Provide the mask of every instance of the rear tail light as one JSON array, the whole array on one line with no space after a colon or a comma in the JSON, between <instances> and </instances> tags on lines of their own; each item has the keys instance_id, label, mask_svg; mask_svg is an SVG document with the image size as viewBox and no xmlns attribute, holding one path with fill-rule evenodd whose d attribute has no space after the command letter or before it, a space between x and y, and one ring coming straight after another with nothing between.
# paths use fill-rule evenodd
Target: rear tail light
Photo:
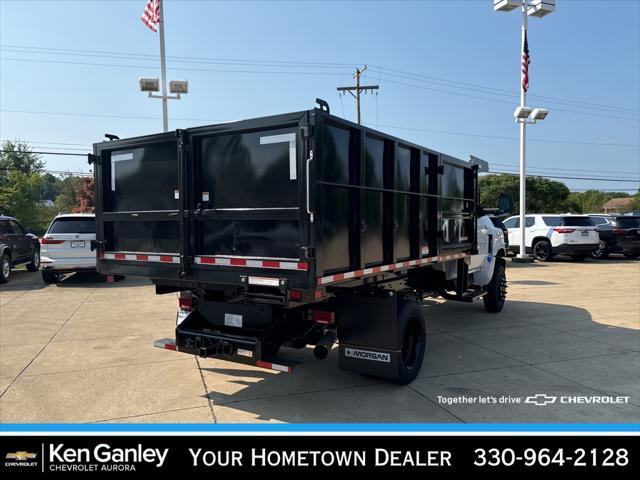
<instances>
[{"instance_id":1,"label":"rear tail light","mask_svg":"<svg viewBox=\"0 0 640 480\"><path fill-rule=\"evenodd\" d=\"M575 228L570 228L556 227L558 228L554 228L553 230L558 233L563 234L571 233L575 231Z\"/></svg>"},{"instance_id":2,"label":"rear tail light","mask_svg":"<svg viewBox=\"0 0 640 480\"><path fill-rule=\"evenodd\" d=\"M56 240L49 238L45 237L41 239L40 242L42 245L55 244L61 244L65 242L65 240Z\"/></svg>"},{"instance_id":3,"label":"rear tail light","mask_svg":"<svg viewBox=\"0 0 640 480\"><path fill-rule=\"evenodd\" d=\"M312 313L312 319L315 323L326 324L335 324L335 312L327 311L314 310L310 313Z\"/></svg>"},{"instance_id":4,"label":"rear tail light","mask_svg":"<svg viewBox=\"0 0 640 480\"><path fill-rule=\"evenodd\" d=\"M193 308L193 298L191 295L187 296L182 296L182 293L179 299L179 308L184 311L191 311Z\"/></svg>"}]
</instances>

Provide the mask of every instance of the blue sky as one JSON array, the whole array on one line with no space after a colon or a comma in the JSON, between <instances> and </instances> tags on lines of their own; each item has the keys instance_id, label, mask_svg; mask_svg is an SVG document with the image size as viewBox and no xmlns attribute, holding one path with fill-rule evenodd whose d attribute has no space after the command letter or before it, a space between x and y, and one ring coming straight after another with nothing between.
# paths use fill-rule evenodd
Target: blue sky
<instances>
[{"instance_id":1,"label":"blue sky","mask_svg":"<svg viewBox=\"0 0 640 480\"><path fill-rule=\"evenodd\" d=\"M366 82L380 84L379 95L363 97L363 123L412 141L466 159L470 153L490 161L495 171L514 171L518 162L518 129L511 116L519 95L519 13L493 13L490 0L448 1L203 1L165 0L167 54L168 58L168 79L189 79L190 94L169 104L170 129L312 108L316 96L328 100L334 114L354 119L354 100L349 96L340 98L334 88L351 83L354 66L367 64ZM32 141L35 149L81 152L110 132L125 137L161 131L161 104L137 91L138 76L159 76L158 37L139 21L146 0L52 1L0 0L0 138ZM528 129L528 163L532 173L561 176L584 176L635 181L563 180L572 188L634 189L640 185L640 1L558 0L557 12L542 19L530 18L528 36L531 54L529 105L549 107L550 117ZM50 170L88 171L84 158L45 156Z\"/></svg>"}]
</instances>

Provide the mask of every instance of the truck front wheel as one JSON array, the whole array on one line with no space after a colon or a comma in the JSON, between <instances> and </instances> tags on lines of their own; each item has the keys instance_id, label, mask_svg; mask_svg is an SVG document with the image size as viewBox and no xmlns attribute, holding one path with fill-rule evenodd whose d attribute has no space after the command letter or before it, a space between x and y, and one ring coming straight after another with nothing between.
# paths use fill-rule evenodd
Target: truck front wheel
<instances>
[{"instance_id":1,"label":"truck front wheel","mask_svg":"<svg viewBox=\"0 0 640 480\"><path fill-rule=\"evenodd\" d=\"M400 364L398 370L398 377L392 380L398 383L405 385L411 383L417 376L422 365L426 349L426 329L422 309L417 301L408 301L402 308L399 315L398 320L399 331L401 332L401 347Z\"/></svg>"},{"instance_id":2,"label":"truck front wheel","mask_svg":"<svg viewBox=\"0 0 640 480\"><path fill-rule=\"evenodd\" d=\"M501 260L497 258L492 279L487 286L487 292L483 298L485 308L488 312L497 313L503 309L506 298L507 290L507 284L504 260Z\"/></svg>"}]
</instances>

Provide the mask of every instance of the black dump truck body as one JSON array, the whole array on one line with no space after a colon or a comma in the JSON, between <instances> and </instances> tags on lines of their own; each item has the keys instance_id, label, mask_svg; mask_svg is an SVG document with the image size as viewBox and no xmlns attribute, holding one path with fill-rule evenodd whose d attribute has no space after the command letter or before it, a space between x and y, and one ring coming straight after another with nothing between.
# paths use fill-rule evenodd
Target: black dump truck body
<instances>
[{"instance_id":1,"label":"black dump truck body","mask_svg":"<svg viewBox=\"0 0 640 480\"><path fill-rule=\"evenodd\" d=\"M477 169L466 162L330 115L322 109L299 112L95 144L91 160L95 165L98 268L103 274L151 277L159 293L181 291L198 305L177 328L177 349L208 356L222 354L262 361L275 355L281 344L307 345L328 334L328 344L340 336L340 311L353 309L353 295L402 297L411 292L450 288L457 274L464 273L465 259L476 250ZM201 339L180 339L189 322ZM454 287L460 295L467 286L460 281ZM394 300L393 306L379 307L397 311L400 300Z\"/></svg>"}]
</instances>

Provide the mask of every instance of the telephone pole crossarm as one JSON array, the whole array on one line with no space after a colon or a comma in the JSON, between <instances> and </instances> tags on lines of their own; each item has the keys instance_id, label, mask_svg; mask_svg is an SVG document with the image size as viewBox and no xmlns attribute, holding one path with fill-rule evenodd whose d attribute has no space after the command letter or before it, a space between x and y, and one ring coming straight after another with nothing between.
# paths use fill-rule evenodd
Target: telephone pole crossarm
<instances>
[{"instance_id":1,"label":"telephone pole crossarm","mask_svg":"<svg viewBox=\"0 0 640 480\"><path fill-rule=\"evenodd\" d=\"M360 124L361 122L360 93L365 92L372 91L380 89L378 85L360 85L360 78L361 74L367 69L366 65L363 69L356 69L356 73L353 75L356 80L356 85L348 87L337 87L337 91L343 93L347 92L353 96L356 100L357 123Z\"/></svg>"}]
</instances>

